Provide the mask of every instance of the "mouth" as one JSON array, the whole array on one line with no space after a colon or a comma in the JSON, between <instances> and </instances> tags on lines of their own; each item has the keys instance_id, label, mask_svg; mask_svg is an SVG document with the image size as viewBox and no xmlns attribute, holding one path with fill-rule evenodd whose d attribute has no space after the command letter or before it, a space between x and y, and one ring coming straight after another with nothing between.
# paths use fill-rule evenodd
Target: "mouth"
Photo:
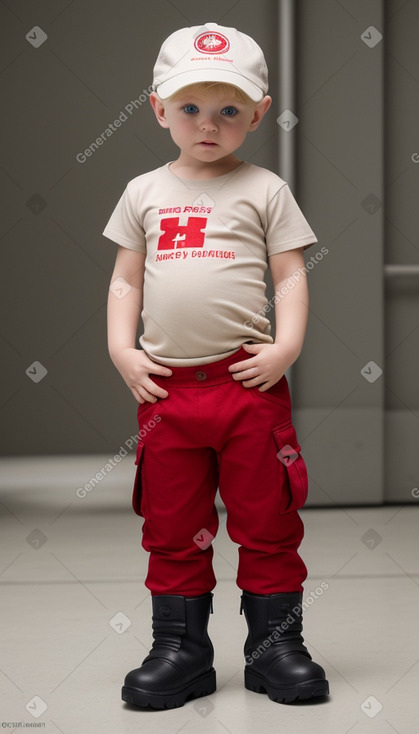
<instances>
[{"instance_id":1,"label":"mouth","mask_svg":"<svg viewBox=\"0 0 419 734\"><path fill-rule=\"evenodd\" d=\"M216 146L217 144L215 142L207 140L203 140L205 141L200 141L199 145L203 145L211 147L212 146Z\"/></svg>"}]
</instances>

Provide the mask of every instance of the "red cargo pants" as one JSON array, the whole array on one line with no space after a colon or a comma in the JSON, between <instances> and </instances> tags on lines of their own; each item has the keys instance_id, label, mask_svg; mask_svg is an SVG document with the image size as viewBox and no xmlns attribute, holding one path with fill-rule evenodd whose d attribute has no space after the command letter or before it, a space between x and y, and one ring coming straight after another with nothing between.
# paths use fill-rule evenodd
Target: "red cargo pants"
<instances>
[{"instance_id":1,"label":"red cargo pants","mask_svg":"<svg viewBox=\"0 0 419 734\"><path fill-rule=\"evenodd\" d=\"M228 370L228 366L251 356L241 348L228 358L196 367L170 367L173 375L166 377L151 374L151 380L168 390L168 398L158 398L156 403L146 402L138 406L139 437L136 458L137 467L133 495L133 510L145 519L142 526L142 547L150 553L146 586L153 594L199 595L211 591L217 583L212 564L214 539L220 522L214 502L217 486L227 513L226 527L231 540L240 546L236 584L240 589L261 594L303 590L302 583L307 578L307 569L297 550L305 533L303 523L297 511L306 502L308 487L307 470L291 419L291 406L288 384L285 376L266 392L260 392L257 387L245 388Z\"/></svg>"}]
</instances>

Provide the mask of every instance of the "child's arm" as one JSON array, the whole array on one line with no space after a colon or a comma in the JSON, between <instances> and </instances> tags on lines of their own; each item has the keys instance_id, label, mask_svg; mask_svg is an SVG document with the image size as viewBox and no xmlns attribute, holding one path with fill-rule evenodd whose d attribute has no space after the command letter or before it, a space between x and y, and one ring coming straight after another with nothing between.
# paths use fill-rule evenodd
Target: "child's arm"
<instances>
[{"instance_id":1,"label":"child's arm","mask_svg":"<svg viewBox=\"0 0 419 734\"><path fill-rule=\"evenodd\" d=\"M171 370L149 359L143 350L137 350L135 346L138 324L142 308L145 259L145 254L119 246L114 269L111 279L111 285L114 289L109 288L107 317L108 331L108 348L111 359L137 400L141 403L147 401L156 402L156 396L163 398L168 397L168 392L154 383L149 377L150 372L161 375L166 376L171 374ZM113 282L119 278L124 279L117 283Z\"/></svg>"},{"instance_id":2,"label":"child's arm","mask_svg":"<svg viewBox=\"0 0 419 734\"><path fill-rule=\"evenodd\" d=\"M261 385L260 390L265 391L274 385L299 356L303 345L308 317L308 306L309 302L307 280L304 269L303 247L269 256L269 263L276 296L275 311L276 331L274 344L242 344L243 348L249 353L249 359L234 364L229 367L229 371L234 373L233 379L241 380L244 387L252 387Z\"/></svg>"},{"instance_id":3,"label":"child's arm","mask_svg":"<svg viewBox=\"0 0 419 734\"><path fill-rule=\"evenodd\" d=\"M304 267L303 247L274 255L269 257L269 264L276 296L275 311L276 330L275 343L279 345L290 361L286 369L296 360L302 350L307 326L309 298L306 273Z\"/></svg>"}]
</instances>

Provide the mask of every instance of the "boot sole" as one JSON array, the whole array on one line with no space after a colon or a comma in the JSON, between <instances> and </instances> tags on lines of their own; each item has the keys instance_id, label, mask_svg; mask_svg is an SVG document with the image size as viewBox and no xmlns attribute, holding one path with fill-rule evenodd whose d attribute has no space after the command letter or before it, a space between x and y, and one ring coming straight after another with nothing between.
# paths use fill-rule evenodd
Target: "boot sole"
<instances>
[{"instance_id":1,"label":"boot sole","mask_svg":"<svg viewBox=\"0 0 419 734\"><path fill-rule=\"evenodd\" d=\"M198 698L215 692L216 688L216 673L213 667L210 670L190 682L185 687L169 691L155 692L124 686L122 688L122 700L131 704L142 707L149 707L157 709L168 709L183 706L187 699Z\"/></svg>"},{"instance_id":2,"label":"boot sole","mask_svg":"<svg viewBox=\"0 0 419 734\"><path fill-rule=\"evenodd\" d=\"M245 669L245 688L258 693L266 693L270 700L280 703L289 703L298 700L304 700L320 696L327 696L329 693L329 685L327 680L321 679L306 681L304 683L287 686L275 687L268 683L264 677L254 672Z\"/></svg>"}]
</instances>

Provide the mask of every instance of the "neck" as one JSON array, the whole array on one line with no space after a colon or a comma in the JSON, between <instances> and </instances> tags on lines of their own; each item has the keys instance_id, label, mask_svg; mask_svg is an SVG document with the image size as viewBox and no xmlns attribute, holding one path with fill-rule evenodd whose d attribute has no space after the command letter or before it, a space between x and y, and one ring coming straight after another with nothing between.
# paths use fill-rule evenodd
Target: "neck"
<instances>
[{"instance_id":1,"label":"neck","mask_svg":"<svg viewBox=\"0 0 419 734\"><path fill-rule=\"evenodd\" d=\"M187 180L200 180L209 179L221 176L234 170L243 162L233 154L213 162L204 162L190 157L181 152L179 158L171 163L170 168L178 176Z\"/></svg>"}]
</instances>

